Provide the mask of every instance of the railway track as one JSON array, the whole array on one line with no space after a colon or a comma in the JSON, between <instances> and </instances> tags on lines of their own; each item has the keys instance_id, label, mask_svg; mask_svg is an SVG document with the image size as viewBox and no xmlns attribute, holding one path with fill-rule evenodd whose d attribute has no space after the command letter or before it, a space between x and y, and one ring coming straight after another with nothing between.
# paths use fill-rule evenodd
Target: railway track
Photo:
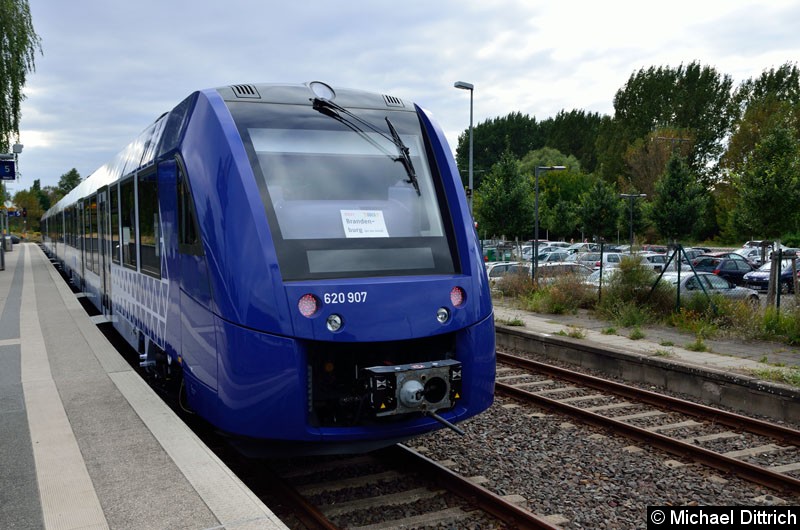
<instances>
[{"instance_id":1,"label":"railway track","mask_svg":"<svg viewBox=\"0 0 800 530\"><path fill-rule=\"evenodd\" d=\"M798 494L800 486L800 431L790 428L660 394L504 353L497 352L498 372L496 386L498 392L577 418L584 422L625 435L683 458L697 461L726 473L731 473L774 490Z\"/></svg>"},{"instance_id":2,"label":"railway track","mask_svg":"<svg viewBox=\"0 0 800 530\"><path fill-rule=\"evenodd\" d=\"M290 528L374 530L438 527L469 528L556 529L547 521L480 486L480 480L462 476L399 443L389 448L364 455L267 462L238 459L233 468L239 477L272 508Z\"/></svg>"}]
</instances>

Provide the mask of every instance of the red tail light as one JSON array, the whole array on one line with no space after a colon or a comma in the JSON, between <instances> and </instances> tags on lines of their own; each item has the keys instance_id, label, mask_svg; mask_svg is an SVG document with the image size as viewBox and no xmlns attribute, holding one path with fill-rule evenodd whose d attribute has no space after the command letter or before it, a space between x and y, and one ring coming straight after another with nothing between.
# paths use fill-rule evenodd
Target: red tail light
<instances>
[{"instance_id":1,"label":"red tail light","mask_svg":"<svg viewBox=\"0 0 800 530\"><path fill-rule=\"evenodd\" d=\"M451 302L454 307L460 307L464 304L466 296L465 291L460 287L456 286L451 289L450 294L450 298Z\"/></svg>"},{"instance_id":2,"label":"red tail light","mask_svg":"<svg viewBox=\"0 0 800 530\"><path fill-rule=\"evenodd\" d=\"M311 294L307 294L302 296L298 302L298 309L302 315L306 317L310 317L317 313L320 307L319 299L315 296Z\"/></svg>"}]
</instances>

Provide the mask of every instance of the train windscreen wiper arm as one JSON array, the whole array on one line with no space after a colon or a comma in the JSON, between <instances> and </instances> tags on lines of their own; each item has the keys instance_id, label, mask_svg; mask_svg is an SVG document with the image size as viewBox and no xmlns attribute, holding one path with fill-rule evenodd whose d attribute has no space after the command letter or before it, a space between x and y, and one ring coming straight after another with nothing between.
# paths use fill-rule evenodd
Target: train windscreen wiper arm
<instances>
[{"instance_id":1,"label":"train windscreen wiper arm","mask_svg":"<svg viewBox=\"0 0 800 530\"><path fill-rule=\"evenodd\" d=\"M393 160L401 162L408 176L406 182L411 183L419 196L421 195L418 180L411 160L409 148L405 145L388 117L385 117L391 136L390 138L383 132L345 108L327 99L321 98L313 98L313 105L314 109L341 122L352 129ZM396 146L399 156L395 157L390 154L380 145L368 136L364 132L358 125L346 119L342 114L362 124L391 142Z\"/></svg>"},{"instance_id":2,"label":"train windscreen wiper arm","mask_svg":"<svg viewBox=\"0 0 800 530\"><path fill-rule=\"evenodd\" d=\"M393 142L397 148L400 155L396 160L401 162L405 168L409 179L406 181L413 185L418 195L421 195L419 185L411 159L409 149L403 142L400 136L397 132L389 118L385 117L386 122L391 133Z\"/></svg>"}]
</instances>

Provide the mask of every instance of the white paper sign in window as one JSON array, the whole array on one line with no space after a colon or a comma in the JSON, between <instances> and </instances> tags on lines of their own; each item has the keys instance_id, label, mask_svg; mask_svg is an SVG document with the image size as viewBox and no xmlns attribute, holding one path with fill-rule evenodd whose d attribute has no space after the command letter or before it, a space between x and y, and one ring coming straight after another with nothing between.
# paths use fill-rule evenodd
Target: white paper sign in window
<instances>
[{"instance_id":1,"label":"white paper sign in window","mask_svg":"<svg viewBox=\"0 0 800 530\"><path fill-rule=\"evenodd\" d=\"M341 218L346 238L366 238L389 237L382 210L341 210Z\"/></svg>"}]
</instances>

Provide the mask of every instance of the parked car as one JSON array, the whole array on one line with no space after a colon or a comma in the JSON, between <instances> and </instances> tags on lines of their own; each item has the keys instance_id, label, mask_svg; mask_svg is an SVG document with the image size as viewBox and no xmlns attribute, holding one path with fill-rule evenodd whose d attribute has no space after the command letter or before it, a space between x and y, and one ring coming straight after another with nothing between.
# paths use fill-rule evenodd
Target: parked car
<instances>
[{"instance_id":1,"label":"parked car","mask_svg":"<svg viewBox=\"0 0 800 530\"><path fill-rule=\"evenodd\" d=\"M664 268L667 261L667 257L665 254L655 253L650 254L646 253L641 255L642 264L649 268L650 268L657 272L661 272Z\"/></svg>"},{"instance_id":2,"label":"parked car","mask_svg":"<svg viewBox=\"0 0 800 530\"><path fill-rule=\"evenodd\" d=\"M510 267L519 263L517 262L492 262L486 264L487 275L489 279L490 285L494 285L497 279L503 276L508 273Z\"/></svg>"},{"instance_id":3,"label":"parked car","mask_svg":"<svg viewBox=\"0 0 800 530\"><path fill-rule=\"evenodd\" d=\"M743 285L754 290L765 292L768 290L769 279L772 262L768 261L756 270L745 274ZM794 292L794 284L792 271L791 260L782 260L780 280L781 292ZM795 273L800 279L800 261L796 261Z\"/></svg>"},{"instance_id":4,"label":"parked car","mask_svg":"<svg viewBox=\"0 0 800 530\"><path fill-rule=\"evenodd\" d=\"M734 251L734 253L742 256L748 261L753 264L758 265L762 264L764 260L762 258L762 252L761 248L755 247L746 247Z\"/></svg>"},{"instance_id":5,"label":"parked car","mask_svg":"<svg viewBox=\"0 0 800 530\"><path fill-rule=\"evenodd\" d=\"M724 278L711 273L699 272L696 275L691 273L680 273L680 283L681 295L692 296L702 295L704 287L707 294L712 295L716 294L731 299L743 300L753 304L759 304L759 297L757 291L744 287L737 286ZM665 272L661 277L661 281L665 281L677 288L678 284L678 272Z\"/></svg>"},{"instance_id":6,"label":"parked car","mask_svg":"<svg viewBox=\"0 0 800 530\"><path fill-rule=\"evenodd\" d=\"M583 283L589 286L596 287L600 286L601 280L601 272L599 268L587 276ZM611 280L620 270L617 266L616 268L603 269L602 274L602 284L607 285Z\"/></svg>"},{"instance_id":7,"label":"parked car","mask_svg":"<svg viewBox=\"0 0 800 530\"><path fill-rule=\"evenodd\" d=\"M572 254L578 253L594 252L599 250L599 245L592 243L575 243L565 248L568 252Z\"/></svg>"},{"instance_id":8,"label":"parked car","mask_svg":"<svg viewBox=\"0 0 800 530\"><path fill-rule=\"evenodd\" d=\"M596 270L600 268L601 262L601 255L602 257L602 264L603 268L614 268L619 267L619 264L626 255L618 252L605 252L601 254L597 252L597 260L592 264L580 262L589 266Z\"/></svg>"},{"instance_id":9,"label":"parked car","mask_svg":"<svg viewBox=\"0 0 800 530\"><path fill-rule=\"evenodd\" d=\"M570 254L562 250L563 251L555 251L539 256L539 264L547 263L567 261L570 256Z\"/></svg>"},{"instance_id":10,"label":"parked car","mask_svg":"<svg viewBox=\"0 0 800 530\"><path fill-rule=\"evenodd\" d=\"M586 266L572 262L556 262L542 264L537 267L537 278L540 283L545 284L552 283L559 279L572 277L581 281L592 273L592 269Z\"/></svg>"},{"instance_id":11,"label":"parked car","mask_svg":"<svg viewBox=\"0 0 800 530\"><path fill-rule=\"evenodd\" d=\"M694 260L693 265L696 271L708 272L726 279L737 285L741 285L745 282L743 278L746 273L754 271L755 267L739 255L729 252L739 258L727 257L719 257L712 255L704 255L699 257Z\"/></svg>"}]
</instances>

